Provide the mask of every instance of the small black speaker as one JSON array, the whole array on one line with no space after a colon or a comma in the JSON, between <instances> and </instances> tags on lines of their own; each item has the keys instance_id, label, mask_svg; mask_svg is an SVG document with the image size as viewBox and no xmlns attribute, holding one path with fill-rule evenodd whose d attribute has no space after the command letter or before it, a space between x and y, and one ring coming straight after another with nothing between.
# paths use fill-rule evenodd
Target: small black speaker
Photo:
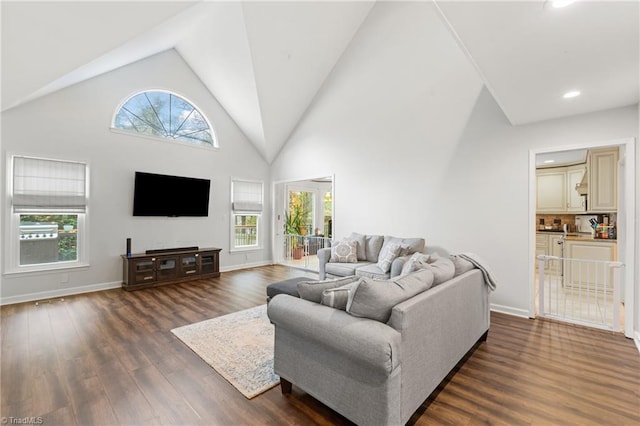
<instances>
[{"instance_id":1,"label":"small black speaker","mask_svg":"<svg viewBox=\"0 0 640 426\"><path fill-rule=\"evenodd\" d=\"M131 257L131 238L127 238L126 241L126 255L127 257Z\"/></svg>"}]
</instances>

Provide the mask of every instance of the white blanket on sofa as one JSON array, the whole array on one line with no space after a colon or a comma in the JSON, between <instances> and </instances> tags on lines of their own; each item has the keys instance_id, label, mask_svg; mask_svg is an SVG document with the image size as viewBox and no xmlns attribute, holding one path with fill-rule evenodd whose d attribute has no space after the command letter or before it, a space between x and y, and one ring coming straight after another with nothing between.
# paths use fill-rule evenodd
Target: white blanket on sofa
<instances>
[{"instance_id":1,"label":"white blanket on sofa","mask_svg":"<svg viewBox=\"0 0 640 426\"><path fill-rule=\"evenodd\" d=\"M486 284L493 292L496 288L495 276L489 267L486 261L480 258L476 253L464 253L458 254L459 257L469 261L477 268L481 270L483 274Z\"/></svg>"}]
</instances>

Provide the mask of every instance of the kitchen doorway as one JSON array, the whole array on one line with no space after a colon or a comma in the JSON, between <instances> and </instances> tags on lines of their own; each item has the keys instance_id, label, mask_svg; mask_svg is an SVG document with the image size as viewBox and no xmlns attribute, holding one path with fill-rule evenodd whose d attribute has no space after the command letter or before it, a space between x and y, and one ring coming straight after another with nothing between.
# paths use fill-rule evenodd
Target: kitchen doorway
<instances>
[{"instance_id":1,"label":"kitchen doorway","mask_svg":"<svg viewBox=\"0 0 640 426\"><path fill-rule=\"evenodd\" d=\"M635 267L635 181L634 177L635 159L635 138L613 141L537 150L530 153L530 225L531 229L530 262L530 317L545 316L564 321L598 327L596 318L609 321L612 329L622 330L627 337L633 337L634 307L639 290L638 283L634 281ZM623 323L618 325L615 318L618 312L622 312ZM613 285L616 280L620 284L616 290ZM583 153L576 158L570 156Z\"/></svg>"}]
</instances>

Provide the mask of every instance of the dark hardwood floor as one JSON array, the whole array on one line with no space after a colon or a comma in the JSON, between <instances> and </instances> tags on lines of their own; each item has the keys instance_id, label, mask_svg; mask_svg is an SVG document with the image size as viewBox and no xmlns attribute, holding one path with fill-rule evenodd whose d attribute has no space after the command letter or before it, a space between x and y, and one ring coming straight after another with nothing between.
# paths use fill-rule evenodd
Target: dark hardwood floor
<instances>
[{"instance_id":1,"label":"dark hardwood floor","mask_svg":"<svg viewBox=\"0 0 640 426\"><path fill-rule=\"evenodd\" d=\"M47 425L176 424L229 425L309 425L350 424L347 420L293 386L293 394L283 397L278 386L249 401L169 332L173 328L248 308L265 303L265 288L269 283L291 277L311 274L277 265L225 273L219 278L128 292L118 289L46 301L5 306L1 308L1 417L9 424L27 419ZM632 341L616 334L541 320L530 320L492 312L490 334L441 385L414 415L409 423L419 425L466 424L545 425L640 425L640 356Z\"/></svg>"}]
</instances>

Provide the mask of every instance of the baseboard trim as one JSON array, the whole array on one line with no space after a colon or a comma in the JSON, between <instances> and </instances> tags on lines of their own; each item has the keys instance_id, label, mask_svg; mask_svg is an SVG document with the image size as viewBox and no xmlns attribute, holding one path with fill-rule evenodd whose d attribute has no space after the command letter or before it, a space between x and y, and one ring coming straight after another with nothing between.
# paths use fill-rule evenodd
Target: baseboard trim
<instances>
[{"instance_id":1,"label":"baseboard trim","mask_svg":"<svg viewBox=\"0 0 640 426\"><path fill-rule=\"evenodd\" d=\"M640 332L636 331L635 334L634 341L639 353L640 353Z\"/></svg>"},{"instance_id":2,"label":"baseboard trim","mask_svg":"<svg viewBox=\"0 0 640 426\"><path fill-rule=\"evenodd\" d=\"M249 263L246 263L238 265L233 265L222 267L220 268L220 272L227 272L258 267L273 265L274 263L270 260L267 260L263 261Z\"/></svg>"},{"instance_id":3,"label":"baseboard trim","mask_svg":"<svg viewBox=\"0 0 640 426\"><path fill-rule=\"evenodd\" d=\"M0 298L0 306L27 302L47 300L61 297L93 292L118 288L122 287L122 281L118 281L114 282L94 284L85 286L66 288L20 295Z\"/></svg>"},{"instance_id":4,"label":"baseboard trim","mask_svg":"<svg viewBox=\"0 0 640 426\"><path fill-rule=\"evenodd\" d=\"M519 317L530 318L528 311L507 306L494 304L490 304L490 310L496 312L517 316Z\"/></svg>"}]
</instances>

